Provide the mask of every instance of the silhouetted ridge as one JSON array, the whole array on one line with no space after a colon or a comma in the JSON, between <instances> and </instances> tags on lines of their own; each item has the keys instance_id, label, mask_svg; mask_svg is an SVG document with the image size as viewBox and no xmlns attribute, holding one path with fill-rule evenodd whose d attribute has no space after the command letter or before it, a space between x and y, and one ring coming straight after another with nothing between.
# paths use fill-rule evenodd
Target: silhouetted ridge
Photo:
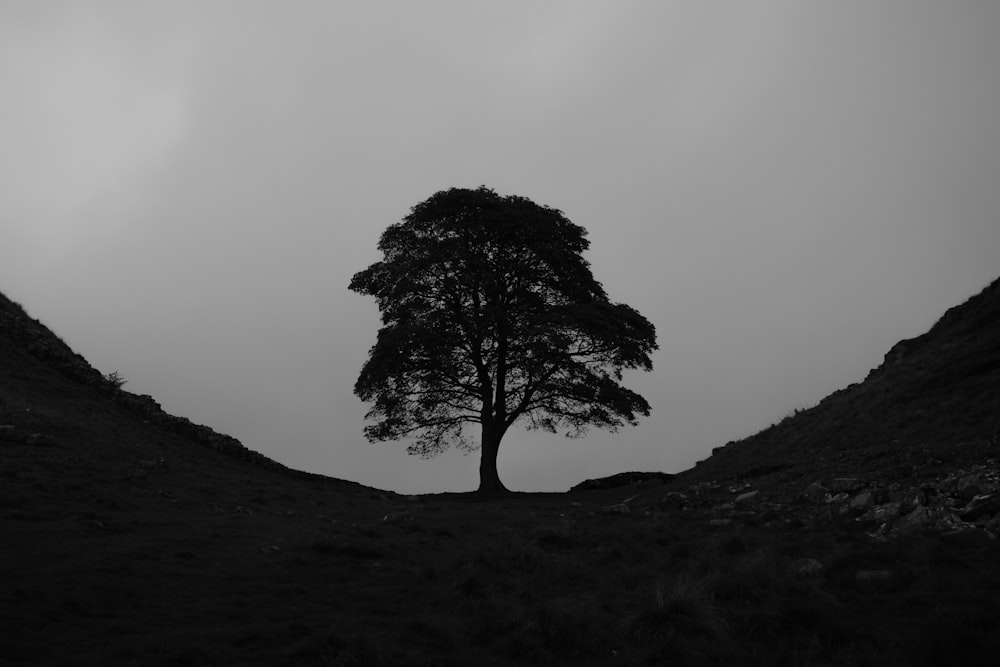
<instances>
[{"instance_id":1,"label":"silhouetted ridge","mask_svg":"<svg viewBox=\"0 0 1000 667\"><path fill-rule=\"evenodd\" d=\"M672 474L660 472L643 472L633 471L618 473L604 478L588 479L573 486L569 491L598 490L633 485L653 480L665 483L674 478Z\"/></svg>"},{"instance_id":2,"label":"silhouetted ridge","mask_svg":"<svg viewBox=\"0 0 1000 667\"><path fill-rule=\"evenodd\" d=\"M263 467L288 471L287 467L247 448L235 438L217 432L206 426L196 424L185 418L171 415L163 411L161 407L151 396L134 394L121 389L99 372L40 321L30 317L20 305L0 293L0 354L7 356L11 368L19 366L12 358L20 352L27 353L55 372L90 390L97 392L129 412L166 431L182 435L199 444L229 456Z\"/></svg>"},{"instance_id":3,"label":"silhouetted ridge","mask_svg":"<svg viewBox=\"0 0 1000 667\"><path fill-rule=\"evenodd\" d=\"M848 451L869 450L868 457L887 455L886 451L924 446L995 445L1000 435L1000 278L962 304L948 310L927 333L898 342L886 353L883 363L869 373L865 380L835 392L810 409L798 411L760 433L713 450L713 455L687 473L693 478L718 478L754 475L755 471L804 465L807 460L846 460Z\"/></svg>"}]
</instances>

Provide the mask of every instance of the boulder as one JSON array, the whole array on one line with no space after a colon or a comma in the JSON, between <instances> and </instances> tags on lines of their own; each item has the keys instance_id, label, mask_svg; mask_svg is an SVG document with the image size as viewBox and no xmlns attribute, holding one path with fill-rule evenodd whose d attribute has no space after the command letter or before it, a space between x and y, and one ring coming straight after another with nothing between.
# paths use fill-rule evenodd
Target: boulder
<instances>
[{"instance_id":1,"label":"boulder","mask_svg":"<svg viewBox=\"0 0 1000 667\"><path fill-rule=\"evenodd\" d=\"M734 499L734 503L737 505L743 504L756 498L759 494L759 490L753 490L741 494Z\"/></svg>"},{"instance_id":2,"label":"boulder","mask_svg":"<svg viewBox=\"0 0 1000 667\"><path fill-rule=\"evenodd\" d=\"M840 493L853 493L859 491L865 487L865 482L858 478L836 478L828 481L825 485L828 490L835 494Z\"/></svg>"},{"instance_id":3,"label":"boulder","mask_svg":"<svg viewBox=\"0 0 1000 667\"><path fill-rule=\"evenodd\" d=\"M863 491L850 500L849 507L852 512L863 513L874 506L874 493L871 491Z\"/></svg>"},{"instance_id":4,"label":"boulder","mask_svg":"<svg viewBox=\"0 0 1000 667\"><path fill-rule=\"evenodd\" d=\"M958 511L959 516L965 521L974 521L980 519L989 519L996 515L1000 512L1000 495L994 494L981 494L973 497L965 507Z\"/></svg>"},{"instance_id":5,"label":"boulder","mask_svg":"<svg viewBox=\"0 0 1000 667\"><path fill-rule=\"evenodd\" d=\"M829 501L830 497L829 490L818 481L809 485L803 492L803 498L808 502L815 504L823 504Z\"/></svg>"},{"instance_id":6,"label":"boulder","mask_svg":"<svg viewBox=\"0 0 1000 667\"><path fill-rule=\"evenodd\" d=\"M992 489L990 484L984 475L976 473L960 478L955 485L955 489L958 496L965 500L970 500L979 495L988 494Z\"/></svg>"},{"instance_id":7,"label":"boulder","mask_svg":"<svg viewBox=\"0 0 1000 667\"><path fill-rule=\"evenodd\" d=\"M952 530L961 523L949 512L945 509L940 507L918 507L897 522L892 530L897 534L902 535L925 529L931 529L941 531Z\"/></svg>"}]
</instances>

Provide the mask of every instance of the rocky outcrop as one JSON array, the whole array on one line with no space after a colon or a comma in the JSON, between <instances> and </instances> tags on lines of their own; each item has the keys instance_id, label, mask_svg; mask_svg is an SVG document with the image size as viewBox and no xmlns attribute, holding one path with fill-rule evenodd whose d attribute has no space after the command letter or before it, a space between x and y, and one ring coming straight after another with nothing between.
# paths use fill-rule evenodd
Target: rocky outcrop
<instances>
[{"instance_id":1,"label":"rocky outcrop","mask_svg":"<svg viewBox=\"0 0 1000 667\"><path fill-rule=\"evenodd\" d=\"M655 480L663 482L669 481L674 475L661 472L623 472L608 477L586 480L572 487L570 491L607 489L637 484L650 480Z\"/></svg>"},{"instance_id":2,"label":"rocky outcrop","mask_svg":"<svg viewBox=\"0 0 1000 667\"><path fill-rule=\"evenodd\" d=\"M779 484L745 482L731 485L713 481L697 483L685 488L668 491L652 502L635 503L632 498L606 508L607 513L652 517L680 511L702 516L707 526L726 528L743 524L828 529L836 525L862 531L875 540L885 540L919 532L932 532L950 537L978 535L990 539L1000 538L1000 458L991 458L939 477L922 481L911 478L892 481L867 479L862 477L831 477L816 480L802 487L798 495Z\"/></svg>"}]
</instances>

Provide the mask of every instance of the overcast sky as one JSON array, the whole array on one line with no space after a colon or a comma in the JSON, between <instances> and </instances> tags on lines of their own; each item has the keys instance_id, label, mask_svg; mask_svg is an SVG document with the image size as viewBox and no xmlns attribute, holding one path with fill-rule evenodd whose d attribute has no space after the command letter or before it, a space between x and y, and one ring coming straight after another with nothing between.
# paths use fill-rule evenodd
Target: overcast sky
<instances>
[{"instance_id":1,"label":"overcast sky","mask_svg":"<svg viewBox=\"0 0 1000 667\"><path fill-rule=\"evenodd\" d=\"M439 189L484 185L558 208L590 232L592 269L613 300L631 304L657 326L660 346L652 372L625 379L653 405L651 418L617 433L593 431L583 440L512 430L500 447L500 477L517 490L563 490L579 481L626 470L682 471L728 440L745 437L865 376L896 341L924 333L947 308L966 299L1000 274L1000 3L992 1L851 0L528 2L85 1L0 1L0 289L48 325L102 372L121 372L131 392L152 394L167 410L239 438L245 445L292 467L403 492L470 490L478 485L478 456L452 452L429 462L405 455L405 443L368 444L362 435L366 408L351 391L380 324L375 302L346 290L351 276L377 259L379 233Z\"/></svg>"}]
</instances>

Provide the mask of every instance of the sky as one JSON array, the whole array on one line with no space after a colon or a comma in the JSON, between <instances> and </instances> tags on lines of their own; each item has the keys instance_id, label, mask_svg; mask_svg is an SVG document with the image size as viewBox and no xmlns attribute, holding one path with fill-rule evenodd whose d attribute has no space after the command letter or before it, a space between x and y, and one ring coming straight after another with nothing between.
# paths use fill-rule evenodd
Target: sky
<instances>
[{"instance_id":1,"label":"sky","mask_svg":"<svg viewBox=\"0 0 1000 667\"><path fill-rule=\"evenodd\" d=\"M625 384L650 400L652 415L615 433L593 430L582 440L512 429L501 444L498 471L510 489L560 492L583 480L630 470L685 471L725 442L746 437L866 375L896 341L915 336L1000 274L1000 4L991 0L854 0L448 1L0 0L0 291L23 305L104 373L119 372L132 392L152 395L169 412L209 426L290 467L411 494L476 489L479 455L452 451L428 462L405 454L405 442L370 444L363 437L366 407L351 391L380 325L375 301L346 289L352 275L378 260L378 235L438 190L483 185L554 207L590 232L587 259L612 300L632 305L658 328L653 372L626 374Z\"/></svg>"}]
</instances>

